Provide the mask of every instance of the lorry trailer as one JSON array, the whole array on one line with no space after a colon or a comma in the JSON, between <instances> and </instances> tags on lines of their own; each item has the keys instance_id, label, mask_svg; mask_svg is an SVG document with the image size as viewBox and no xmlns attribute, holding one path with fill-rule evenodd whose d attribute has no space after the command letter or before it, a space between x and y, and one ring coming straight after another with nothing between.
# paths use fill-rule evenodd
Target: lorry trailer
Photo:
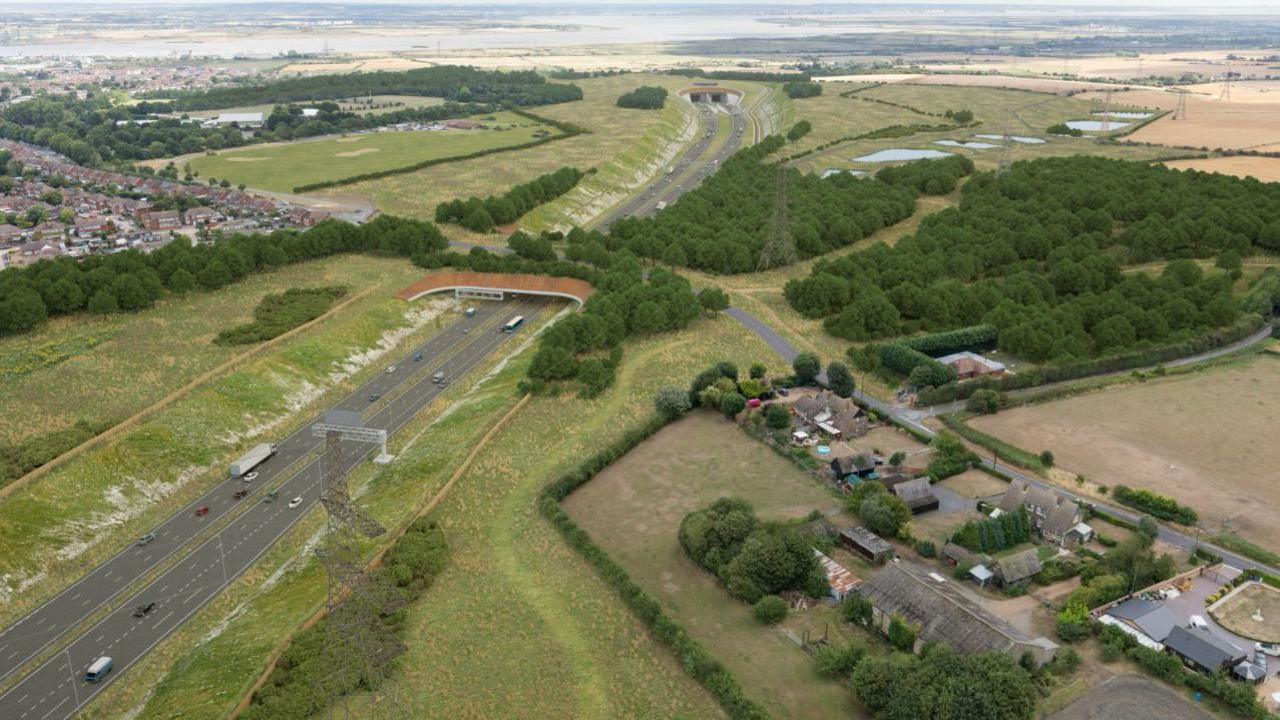
<instances>
[{"instance_id":1,"label":"lorry trailer","mask_svg":"<svg viewBox=\"0 0 1280 720\"><path fill-rule=\"evenodd\" d=\"M263 443L256 446L243 456L231 464L230 470L232 478L240 478L275 453L276 449L275 443Z\"/></svg>"}]
</instances>

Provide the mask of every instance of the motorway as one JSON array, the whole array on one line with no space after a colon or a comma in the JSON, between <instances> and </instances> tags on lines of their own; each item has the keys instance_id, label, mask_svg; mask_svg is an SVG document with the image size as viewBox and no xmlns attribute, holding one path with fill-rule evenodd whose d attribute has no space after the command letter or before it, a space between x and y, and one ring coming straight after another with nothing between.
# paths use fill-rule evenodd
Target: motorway
<instances>
[{"instance_id":1,"label":"motorway","mask_svg":"<svg viewBox=\"0 0 1280 720\"><path fill-rule=\"evenodd\" d=\"M42 652L51 652L57 641L153 572L160 573L57 652L0 697L0 718L7 720L57 720L74 714L252 565L319 500L322 438L312 437L310 427L317 418L277 444L277 453L256 468L260 475L251 483L229 478L155 528L156 541L144 546L131 545L0 634L0 677L10 676ZM476 316L460 319L418 346L333 407L363 412L365 426L395 432L411 421L428 404L517 333L501 333L499 327L516 314L534 318L546 305L545 301L524 299L500 302L475 302ZM97 656L112 656L114 667L104 683L90 684L83 680L84 670ZM344 459L350 468L359 464L376 446L343 440ZM135 606L155 602L155 608L143 618L132 617ZM236 501L231 494L242 487L253 490L248 498ZM444 370L446 385L435 385L429 377ZM280 491L275 502L263 502L270 487ZM209 508L208 514L199 518L194 513L201 505ZM304 499L298 508L287 507L293 497ZM226 526L209 530L224 520ZM422 361L411 359L420 352Z\"/></svg>"},{"instance_id":2,"label":"motorway","mask_svg":"<svg viewBox=\"0 0 1280 720\"><path fill-rule=\"evenodd\" d=\"M699 115L699 139L668 167L671 171L660 175L646 188L603 217L597 225L603 230L622 217L645 217L656 213L658 203L672 204L685 192L695 187L741 147L747 124L745 112L736 104L701 103L694 103ZM727 113L731 117L732 127L730 136L716 153L708 154L718 139L718 118L721 113Z\"/></svg>"}]
</instances>

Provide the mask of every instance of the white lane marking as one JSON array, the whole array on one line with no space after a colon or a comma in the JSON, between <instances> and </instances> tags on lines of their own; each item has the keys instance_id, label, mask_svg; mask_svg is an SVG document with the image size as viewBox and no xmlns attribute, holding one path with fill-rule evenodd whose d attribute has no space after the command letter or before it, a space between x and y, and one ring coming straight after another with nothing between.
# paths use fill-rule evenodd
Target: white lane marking
<instances>
[{"instance_id":1,"label":"white lane marking","mask_svg":"<svg viewBox=\"0 0 1280 720\"><path fill-rule=\"evenodd\" d=\"M41 715L41 720L48 717L52 714L59 708L69 700L64 697L61 701L42 716Z\"/></svg>"},{"instance_id":2,"label":"white lane marking","mask_svg":"<svg viewBox=\"0 0 1280 720\"><path fill-rule=\"evenodd\" d=\"M153 630L156 629L170 617L175 613L172 610L168 613L153 625Z\"/></svg>"}]
</instances>

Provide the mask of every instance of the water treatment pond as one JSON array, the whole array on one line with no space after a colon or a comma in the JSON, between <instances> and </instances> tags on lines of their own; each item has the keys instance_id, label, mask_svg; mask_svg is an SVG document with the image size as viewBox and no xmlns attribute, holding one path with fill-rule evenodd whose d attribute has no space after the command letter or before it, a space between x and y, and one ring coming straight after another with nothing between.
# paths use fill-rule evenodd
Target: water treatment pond
<instances>
[{"instance_id":1,"label":"water treatment pond","mask_svg":"<svg viewBox=\"0 0 1280 720\"><path fill-rule=\"evenodd\" d=\"M820 177L824 179L836 175L843 173L855 176L862 176L866 175L866 171L834 168L827 169L822 172Z\"/></svg>"},{"instance_id":2,"label":"water treatment pond","mask_svg":"<svg viewBox=\"0 0 1280 720\"><path fill-rule=\"evenodd\" d=\"M1027 136L1015 136L1011 135L1007 136L992 134L978 134L973 137L989 140L998 140L1011 141L1024 144L1042 144L1046 142L1045 140L1040 138Z\"/></svg>"},{"instance_id":3,"label":"water treatment pond","mask_svg":"<svg viewBox=\"0 0 1280 720\"><path fill-rule=\"evenodd\" d=\"M1004 147L1003 145L983 142L963 141L949 140L944 140L934 141L934 144L952 147L956 147L974 150L980 150Z\"/></svg>"},{"instance_id":4,"label":"water treatment pond","mask_svg":"<svg viewBox=\"0 0 1280 720\"><path fill-rule=\"evenodd\" d=\"M894 148L880 151L852 159L856 162L874 163L917 160L924 159L936 159L951 156L951 153L929 149L914 149Z\"/></svg>"},{"instance_id":5,"label":"water treatment pond","mask_svg":"<svg viewBox=\"0 0 1280 720\"><path fill-rule=\"evenodd\" d=\"M1155 113L1143 112L1117 111L1108 112L1100 111L1096 111L1090 114L1097 116L1102 116L1125 119L1145 119L1153 116Z\"/></svg>"},{"instance_id":6,"label":"water treatment pond","mask_svg":"<svg viewBox=\"0 0 1280 720\"><path fill-rule=\"evenodd\" d=\"M1064 123L1069 128L1088 132L1109 131L1120 129L1128 126L1132 123L1109 121L1083 120L1075 120Z\"/></svg>"}]
</instances>

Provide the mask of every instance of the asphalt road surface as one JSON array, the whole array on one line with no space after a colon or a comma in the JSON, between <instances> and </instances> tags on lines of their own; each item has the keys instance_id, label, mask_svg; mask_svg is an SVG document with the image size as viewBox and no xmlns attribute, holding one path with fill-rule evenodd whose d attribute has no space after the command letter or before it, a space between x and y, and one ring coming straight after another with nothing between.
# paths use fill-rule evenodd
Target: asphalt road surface
<instances>
[{"instance_id":1,"label":"asphalt road surface","mask_svg":"<svg viewBox=\"0 0 1280 720\"><path fill-rule=\"evenodd\" d=\"M600 228L606 228L621 217L644 217L656 213L658 203L672 204L685 192L694 188L705 178L716 171L721 164L741 147L746 130L745 112L736 104L714 105L707 103L694 103L699 113L699 140L669 166L672 172L662 174L644 190L606 216L600 223ZM718 117L722 112L731 115L732 129L728 140L714 155L709 152L716 140Z\"/></svg>"},{"instance_id":2,"label":"asphalt road surface","mask_svg":"<svg viewBox=\"0 0 1280 720\"><path fill-rule=\"evenodd\" d=\"M145 546L131 546L96 568L93 572L0 633L0 674L10 675L169 558L187 554L130 597L0 697L0 718L7 720L50 720L70 717L251 566L319 500L321 476L318 456L305 457L325 441L311 435L311 426L317 418L277 444L277 453L256 468L260 475L251 483L229 478L153 530L157 540ZM417 347L333 407L363 412L365 426L394 432L408 423L449 385L485 359L505 341L521 333L501 333L501 325L516 314L534 318L547 304L542 300L524 299L500 302L476 302L476 316L459 320ZM114 668L103 683L85 683L84 671L93 660L102 655L112 657ZM377 446L342 440L346 466L355 467ZM239 508L247 508L192 550L185 546L203 530ZM132 616L137 606L155 602L155 607L142 618ZM249 498L234 500L232 493L245 487L253 491ZM439 370L445 372L446 384L437 386L430 377ZM268 488L278 488L278 499L265 503ZM196 517L196 508L208 506L208 515ZM303 499L299 507L287 507L295 496Z\"/></svg>"}]
</instances>

